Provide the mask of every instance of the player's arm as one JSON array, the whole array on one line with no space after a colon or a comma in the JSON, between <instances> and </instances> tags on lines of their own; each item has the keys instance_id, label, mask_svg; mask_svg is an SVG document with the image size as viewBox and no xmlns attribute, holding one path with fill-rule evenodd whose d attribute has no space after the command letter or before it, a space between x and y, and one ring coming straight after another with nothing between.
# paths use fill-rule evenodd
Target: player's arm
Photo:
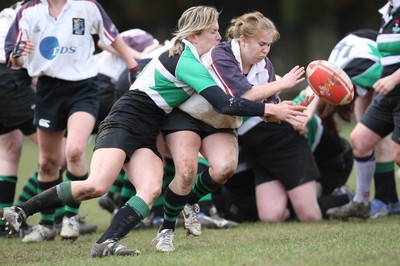
<instances>
[{"instance_id":1,"label":"player's arm","mask_svg":"<svg viewBox=\"0 0 400 266\"><path fill-rule=\"evenodd\" d=\"M32 52L34 48L34 46L30 41L25 34L25 32L22 28L21 23L26 24L29 22L23 21L22 16L22 10L19 10L13 22L10 26L7 33L6 37L4 41L4 50L6 58L6 62L7 66L14 68L19 68L23 66L24 62L24 57Z\"/></svg>"},{"instance_id":2,"label":"player's arm","mask_svg":"<svg viewBox=\"0 0 400 266\"><path fill-rule=\"evenodd\" d=\"M137 62L131 54L129 50L129 48L123 40L121 36L118 34L115 39L111 44L112 48L114 48L118 53L121 58L126 62L129 69L129 81L131 85L134 81L135 81L139 67L138 63Z\"/></svg>"},{"instance_id":3,"label":"player's arm","mask_svg":"<svg viewBox=\"0 0 400 266\"><path fill-rule=\"evenodd\" d=\"M217 86L212 86L200 92L200 95L204 97L214 107L217 112L228 115L239 116L252 116L273 117L279 120L287 121L291 123L302 123L306 115L302 112L307 109L305 106L297 105L290 101L285 101L278 104L266 104L257 102L253 102L243 98L233 97L227 95Z\"/></svg>"},{"instance_id":4,"label":"player's arm","mask_svg":"<svg viewBox=\"0 0 400 266\"><path fill-rule=\"evenodd\" d=\"M101 41L100 40L97 42L97 46L102 50L108 51L109 52L115 55L120 57L120 55L118 51L114 49L112 45L108 46L103 45ZM140 59L143 57L142 53L132 48L127 45L127 49L128 49L132 57L136 59Z\"/></svg>"},{"instance_id":5,"label":"player's arm","mask_svg":"<svg viewBox=\"0 0 400 266\"><path fill-rule=\"evenodd\" d=\"M217 47L212 50L212 68L216 75L224 86L225 90L231 91L233 95L255 101L261 101L286 89L291 88L303 81L304 81L304 67L296 66L293 68L279 80L275 81L273 65L267 58L266 60L265 70L269 76L269 81L273 81L265 84L254 85L250 83L242 72L237 63L234 59L230 57L226 58L224 55L225 51Z\"/></svg>"},{"instance_id":6,"label":"player's arm","mask_svg":"<svg viewBox=\"0 0 400 266\"><path fill-rule=\"evenodd\" d=\"M304 73L304 67L296 66L293 68L281 78L263 85L255 85L251 87L251 89L246 91L241 97L251 100L257 101L265 99L273 95L278 94L284 90L291 88L297 85L306 79L303 77Z\"/></svg>"}]
</instances>

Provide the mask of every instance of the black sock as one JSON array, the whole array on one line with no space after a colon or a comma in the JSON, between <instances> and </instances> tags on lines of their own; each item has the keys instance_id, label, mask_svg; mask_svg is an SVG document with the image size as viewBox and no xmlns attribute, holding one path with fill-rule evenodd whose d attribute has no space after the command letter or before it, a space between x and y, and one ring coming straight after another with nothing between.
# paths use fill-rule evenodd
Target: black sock
<instances>
[{"instance_id":1,"label":"black sock","mask_svg":"<svg viewBox=\"0 0 400 266\"><path fill-rule=\"evenodd\" d=\"M390 198L392 191L392 187L395 183L394 176L394 163L392 162L389 162L385 163L376 163L376 169L374 174L375 194L375 199L378 199L387 204L390 202ZM397 197L397 191L394 196L395 197Z\"/></svg>"},{"instance_id":2,"label":"black sock","mask_svg":"<svg viewBox=\"0 0 400 266\"><path fill-rule=\"evenodd\" d=\"M188 197L188 201L187 202L192 205L198 202L202 197L219 189L222 185L217 183L213 181L209 173L209 168L207 168L207 169L197 176L191 192L190 193Z\"/></svg>"},{"instance_id":3,"label":"black sock","mask_svg":"<svg viewBox=\"0 0 400 266\"><path fill-rule=\"evenodd\" d=\"M97 242L99 244L103 242L108 239L114 239L118 240L122 238L128 234L138 223L140 223L143 218L129 205L125 205L120 209L118 210L113 219L110 225L105 232L99 239Z\"/></svg>"},{"instance_id":4,"label":"black sock","mask_svg":"<svg viewBox=\"0 0 400 266\"><path fill-rule=\"evenodd\" d=\"M349 201L349 197L346 195L323 195L325 196L320 196L318 199L318 203L324 218L326 218L326 211L332 208L341 206L347 204Z\"/></svg>"},{"instance_id":5,"label":"black sock","mask_svg":"<svg viewBox=\"0 0 400 266\"><path fill-rule=\"evenodd\" d=\"M16 205L18 205L28 200L34 196L38 194L37 188L38 178L38 172L35 172L26 182L19 196L17 202L16 200Z\"/></svg>"},{"instance_id":6,"label":"black sock","mask_svg":"<svg viewBox=\"0 0 400 266\"><path fill-rule=\"evenodd\" d=\"M58 195L56 187L52 186L54 187L52 187L37 195L33 197L27 201L17 206L20 207L24 211L27 217L41 211L50 210L59 207L63 206L63 201Z\"/></svg>"},{"instance_id":7,"label":"black sock","mask_svg":"<svg viewBox=\"0 0 400 266\"><path fill-rule=\"evenodd\" d=\"M60 224L62 222L65 212L65 208L64 210L65 205L63 204L61 207L55 208L54 213L54 223L56 224ZM59 178L59 182L60 184L63 180L62 179L62 171L60 171Z\"/></svg>"},{"instance_id":8,"label":"black sock","mask_svg":"<svg viewBox=\"0 0 400 266\"><path fill-rule=\"evenodd\" d=\"M14 201L15 192L16 188L17 178L16 176L12 176L0 175L0 208L3 208L12 206ZM5 223L4 221L0 219L0 225L4 230Z\"/></svg>"},{"instance_id":9,"label":"black sock","mask_svg":"<svg viewBox=\"0 0 400 266\"><path fill-rule=\"evenodd\" d=\"M45 209L41 209L41 215L39 224L43 225L52 226L54 225L55 208L47 208ZM50 182L44 182L38 181L37 187L38 189L38 194L39 194L61 183L61 179L60 176L57 180Z\"/></svg>"},{"instance_id":10,"label":"black sock","mask_svg":"<svg viewBox=\"0 0 400 266\"><path fill-rule=\"evenodd\" d=\"M175 194L169 187L166 190L164 197L164 220L162 225L160 229L160 231L163 229L170 229L174 230L175 228L176 220L179 215L179 214L183 209L186 203L187 199L187 195L183 195L185 196Z\"/></svg>"},{"instance_id":11,"label":"black sock","mask_svg":"<svg viewBox=\"0 0 400 266\"><path fill-rule=\"evenodd\" d=\"M9 207L13 205L16 187L17 180L17 176L10 176L0 175L0 208Z\"/></svg>"}]
</instances>

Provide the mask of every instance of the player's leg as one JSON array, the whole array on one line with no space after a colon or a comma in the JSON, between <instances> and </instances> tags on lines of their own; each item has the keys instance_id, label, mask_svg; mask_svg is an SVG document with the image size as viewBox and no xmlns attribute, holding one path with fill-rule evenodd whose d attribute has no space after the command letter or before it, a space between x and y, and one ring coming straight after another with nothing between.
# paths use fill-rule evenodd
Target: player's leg
<instances>
[{"instance_id":1,"label":"player's leg","mask_svg":"<svg viewBox=\"0 0 400 266\"><path fill-rule=\"evenodd\" d=\"M330 218L346 219L350 217L357 217L366 219L370 217L370 189L375 169L375 163L374 146L383 138L363 124L359 122L350 134L350 141L352 145L355 163L357 183L356 193L353 201L341 207L331 209L326 213Z\"/></svg>"},{"instance_id":2,"label":"player's leg","mask_svg":"<svg viewBox=\"0 0 400 266\"><path fill-rule=\"evenodd\" d=\"M40 193L63 182L60 174L59 167L61 165L62 157L62 140L64 133L63 131L53 132L43 130L38 127L37 132L39 143L39 171L37 187L37 192ZM54 224L55 213L55 209L46 209L41 212L39 223L38 225L34 226L32 232L26 235L22 238L22 242L26 243L50 240L54 240L56 235L55 222Z\"/></svg>"},{"instance_id":3,"label":"player's leg","mask_svg":"<svg viewBox=\"0 0 400 266\"><path fill-rule=\"evenodd\" d=\"M389 203L394 203L398 202L397 192L395 186L394 163L393 145L390 134L377 143L374 148L375 152L376 161L376 165L374 174L374 178L375 194L371 203L371 218L379 218L384 217L389 215L390 213Z\"/></svg>"},{"instance_id":4,"label":"player's leg","mask_svg":"<svg viewBox=\"0 0 400 266\"><path fill-rule=\"evenodd\" d=\"M22 133L18 130L14 130L0 135L0 202L0 208L12 206L14 199L17 181L18 166L21 154L23 138ZM0 220L0 236L6 236L9 234L5 229L5 222ZM3 127L0 123L0 129Z\"/></svg>"},{"instance_id":5,"label":"player's leg","mask_svg":"<svg viewBox=\"0 0 400 266\"><path fill-rule=\"evenodd\" d=\"M163 173L163 164L161 158L152 151L145 148L136 150L131 158L130 162L126 164L124 168L130 179L137 191L136 195L130 198L124 206L117 211L110 225L102 236L96 242L92 247L92 256L97 257L112 255L136 255L141 253L136 250L127 248L121 245L118 241L124 237L148 215L155 199L160 195Z\"/></svg>"},{"instance_id":6,"label":"player's leg","mask_svg":"<svg viewBox=\"0 0 400 266\"><path fill-rule=\"evenodd\" d=\"M88 176L86 156L86 151L87 143L93 129L95 122L95 117L89 113L79 111L72 114L68 119L68 123L67 127L68 133L65 146L65 155L67 164L66 181L74 181L85 180ZM61 239L66 239L75 240L79 235L79 221L78 216L80 204L79 202L76 203L68 204L64 207L65 211L60 234Z\"/></svg>"},{"instance_id":7,"label":"player's leg","mask_svg":"<svg viewBox=\"0 0 400 266\"><path fill-rule=\"evenodd\" d=\"M321 211L317 199L316 182L317 181L313 180L300 185L288 191L289 198L294 210L297 217L300 221L317 221L322 219Z\"/></svg>"},{"instance_id":8,"label":"player's leg","mask_svg":"<svg viewBox=\"0 0 400 266\"><path fill-rule=\"evenodd\" d=\"M238 143L236 134L232 131L228 130L229 131L210 134L202 140L201 153L210 165L198 175L194 183L191 193L189 194L187 203L183 211L185 222L185 227L191 235L200 235L201 231L201 224L197 214L200 210L197 204L201 198L216 191L233 175L238 163Z\"/></svg>"},{"instance_id":9,"label":"player's leg","mask_svg":"<svg viewBox=\"0 0 400 266\"><path fill-rule=\"evenodd\" d=\"M175 165L175 176L167 188L164 195L164 219L156 237L152 242L156 249L163 252L169 252L174 251L173 240L174 232L177 218L187 202L188 195L191 191L194 180L196 176L198 152L200 148L201 140L199 135L191 131L178 131L166 135L166 141Z\"/></svg>"},{"instance_id":10,"label":"player's leg","mask_svg":"<svg viewBox=\"0 0 400 266\"><path fill-rule=\"evenodd\" d=\"M257 184L255 189L258 214L260 221L265 222L275 223L282 222L286 220L290 217L290 213L287 207L288 205L288 195L285 188L280 181L276 180L272 180L264 183Z\"/></svg>"}]
</instances>

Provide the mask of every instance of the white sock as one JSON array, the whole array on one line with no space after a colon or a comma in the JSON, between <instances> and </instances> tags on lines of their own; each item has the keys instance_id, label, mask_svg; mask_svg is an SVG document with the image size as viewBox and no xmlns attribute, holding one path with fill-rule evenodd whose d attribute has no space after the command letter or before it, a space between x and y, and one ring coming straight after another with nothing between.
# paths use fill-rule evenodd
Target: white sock
<instances>
[{"instance_id":1,"label":"white sock","mask_svg":"<svg viewBox=\"0 0 400 266\"><path fill-rule=\"evenodd\" d=\"M362 202L367 205L370 199L370 190L375 170L375 158L374 153L372 155L364 158L355 158L354 161L356 170L357 184L355 197L353 201Z\"/></svg>"}]
</instances>

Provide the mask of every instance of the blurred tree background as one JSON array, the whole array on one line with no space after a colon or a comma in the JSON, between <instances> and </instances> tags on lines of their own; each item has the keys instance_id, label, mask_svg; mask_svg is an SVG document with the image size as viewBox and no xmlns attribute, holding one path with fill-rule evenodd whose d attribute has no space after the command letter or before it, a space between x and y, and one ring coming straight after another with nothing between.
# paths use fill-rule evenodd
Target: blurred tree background
<instances>
[{"instance_id":1,"label":"blurred tree background","mask_svg":"<svg viewBox=\"0 0 400 266\"><path fill-rule=\"evenodd\" d=\"M280 40L272 47L269 57L273 63L277 74L284 74L296 65L306 66L311 61L317 59L327 59L331 50L338 40L351 31L363 28L379 29L381 17L377 10L388 1L384 0L270 0L263 1L257 0L238 0L234 1L220 0L166 0L98 0L108 13L117 27L121 31L133 28L141 28L152 33L160 42L169 39L179 17L184 10L193 5L212 5L221 11L220 22L220 31L223 36L231 18L242 15L243 13L256 10L261 12L272 20L281 34ZM16 1L0 0L1 10Z\"/></svg>"}]
</instances>

